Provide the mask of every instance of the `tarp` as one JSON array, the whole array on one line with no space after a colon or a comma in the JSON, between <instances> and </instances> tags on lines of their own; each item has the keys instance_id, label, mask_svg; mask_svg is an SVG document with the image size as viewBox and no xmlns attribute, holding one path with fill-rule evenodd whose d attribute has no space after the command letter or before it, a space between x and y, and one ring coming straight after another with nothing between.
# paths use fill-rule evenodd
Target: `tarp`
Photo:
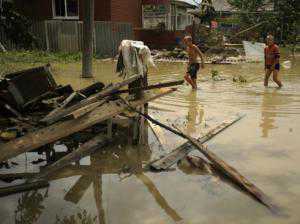
<instances>
[{"instance_id":1,"label":"tarp","mask_svg":"<svg viewBox=\"0 0 300 224\"><path fill-rule=\"evenodd\" d=\"M246 60L259 61L263 62L264 60L264 48L267 46L263 43L255 42L243 41L244 51L245 49Z\"/></svg>"}]
</instances>

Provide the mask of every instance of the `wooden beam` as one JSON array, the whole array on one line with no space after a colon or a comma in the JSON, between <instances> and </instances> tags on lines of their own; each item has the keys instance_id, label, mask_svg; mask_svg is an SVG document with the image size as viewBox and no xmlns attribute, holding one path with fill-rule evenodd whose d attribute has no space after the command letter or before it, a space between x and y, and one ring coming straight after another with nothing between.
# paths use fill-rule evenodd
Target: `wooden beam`
<instances>
[{"instance_id":1,"label":"wooden beam","mask_svg":"<svg viewBox=\"0 0 300 224\"><path fill-rule=\"evenodd\" d=\"M121 113L127 109L127 105L120 100L111 101L89 113L84 116L74 120L69 120L57 123L39 130L29 133L22 137L18 138L0 146L0 162L9 159L18 155L22 153L27 152L53 142L70 135L74 133L85 129L100 122L104 121L112 117ZM130 104L131 107L135 107L141 105L170 93L177 89L161 89L160 93L154 94L149 92L144 94L144 96L141 100L133 101Z\"/></svg>"},{"instance_id":2,"label":"wooden beam","mask_svg":"<svg viewBox=\"0 0 300 224\"><path fill-rule=\"evenodd\" d=\"M40 173L33 178L33 179L37 179L48 176L50 174L68 165L73 162L78 161L82 158L89 155L93 153L100 148L101 148L108 144L108 138L100 134L95 137L81 145L79 148L68 154L63 157L57 161L43 169Z\"/></svg>"},{"instance_id":3,"label":"wooden beam","mask_svg":"<svg viewBox=\"0 0 300 224\"><path fill-rule=\"evenodd\" d=\"M64 200L77 204L83 196L84 194L91 185L93 182L93 177L89 176L81 176L72 187L66 194L64 197Z\"/></svg>"},{"instance_id":4,"label":"wooden beam","mask_svg":"<svg viewBox=\"0 0 300 224\"><path fill-rule=\"evenodd\" d=\"M200 143L194 138L184 133L178 129L176 130L154 119L150 115L140 113L139 111L135 110L138 113L143 116L147 119L155 124L159 125L169 131L190 141L190 143L198 149L208 160L212 162L213 166L218 170L230 178L233 182L237 183L240 187L246 191L259 201L260 203L264 205L268 208L273 212L277 212L278 208L271 202L270 198L266 196L263 192L248 180L244 177L235 169L222 160L218 157L214 153L209 151L207 147Z\"/></svg>"},{"instance_id":5,"label":"wooden beam","mask_svg":"<svg viewBox=\"0 0 300 224\"><path fill-rule=\"evenodd\" d=\"M276 212L278 208L272 203L270 198L266 195L257 187L247 179L243 176L234 168L221 159L215 154L213 152L209 151L207 147L200 143L194 138L188 135L183 133L183 134L187 140L188 139L192 144L194 146L210 161L212 162L212 166L230 178L233 182L237 184L243 189L252 195L258 201L267 207L273 212Z\"/></svg>"},{"instance_id":6,"label":"wooden beam","mask_svg":"<svg viewBox=\"0 0 300 224\"><path fill-rule=\"evenodd\" d=\"M141 75L135 75L121 82L113 84L113 85L108 87L102 91L96 94L89 97L89 98L85 99L74 105L66 108L62 108L56 109L49 113L46 117L41 120L41 123L51 124L57 121L76 110L77 110L88 105L96 102L100 100L102 100L103 104L106 100L104 100L103 99L116 91L121 88L138 79L141 78Z\"/></svg>"},{"instance_id":7,"label":"wooden beam","mask_svg":"<svg viewBox=\"0 0 300 224\"><path fill-rule=\"evenodd\" d=\"M0 197L3 197L12 194L20 193L21 192L35 190L33 189L45 188L49 186L49 183L46 181L36 181L38 182L26 183L13 186L6 187L0 188Z\"/></svg>"},{"instance_id":8,"label":"wooden beam","mask_svg":"<svg viewBox=\"0 0 300 224\"><path fill-rule=\"evenodd\" d=\"M188 140L187 142L182 145L176 149L165 155L161 158L157 160L151 162L150 165L153 168L157 170L165 170L169 168L180 160L182 159L190 153L194 149L189 142ZM218 134L226 129L241 119L242 119L243 116L234 116L233 118L223 121L223 122L207 132L206 134L198 139L198 141L202 144L208 141Z\"/></svg>"}]
</instances>

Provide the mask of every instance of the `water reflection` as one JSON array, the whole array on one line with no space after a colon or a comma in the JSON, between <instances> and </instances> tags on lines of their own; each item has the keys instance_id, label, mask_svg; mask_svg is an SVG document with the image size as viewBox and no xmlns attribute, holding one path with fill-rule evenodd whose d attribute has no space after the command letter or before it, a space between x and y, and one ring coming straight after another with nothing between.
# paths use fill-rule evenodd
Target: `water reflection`
<instances>
[{"instance_id":1,"label":"water reflection","mask_svg":"<svg viewBox=\"0 0 300 224\"><path fill-rule=\"evenodd\" d=\"M15 211L15 224L32 224L36 222L39 218L43 212L45 208L43 204L44 200L44 199L48 197L48 188L43 194L39 191L38 190L26 192L27 193L22 194L18 201L17 209Z\"/></svg>"},{"instance_id":2,"label":"water reflection","mask_svg":"<svg viewBox=\"0 0 300 224\"><path fill-rule=\"evenodd\" d=\"M202 122L204 115L204 111L197 99L197 91L191 91L185 98L186 101L189 102L187 118L187 128L186 132L190 135L196 132L196 125L200 124Z\"/></svg>"},{"instance_id":3,"label":"water reflection","mask_svg":"<svg viewBox=\"0 0 300 224\"><path fill-rule=\"evenodd\" d=\"M277 96L277 90L273 90L272 94L267 91L269 90L265 90L263 94L263 96L261 108L261 121L260 126L262 130L262 137L267 138L270 130L277 128L278 127L274 125L276 114L275 109L275 105L271 105L272 100L274 101Z\"/></svg>"}]
</instances>

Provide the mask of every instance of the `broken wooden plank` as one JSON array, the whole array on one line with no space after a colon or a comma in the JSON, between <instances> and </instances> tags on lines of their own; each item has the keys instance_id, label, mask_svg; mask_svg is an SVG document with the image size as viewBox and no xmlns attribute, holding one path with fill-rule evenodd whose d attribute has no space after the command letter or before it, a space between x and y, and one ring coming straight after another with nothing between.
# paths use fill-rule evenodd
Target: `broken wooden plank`
<instances>
[{"instance_id":1,"label":"broken wooden plank","mask_svg":"<svg viewBox=\"0 0 300 224\"><path fill-rule=\"evenodd\" d=\"M277 206L273 205L269 197L268 197L264 193L248 180L244 177L235 169L222 160L218 157L214 153L209 151L207 147L200 143L194 138L184 133L178 129L176 130L154 119L150 116L148 114L144 114L133 108L128 106L133 110L143 116L148 120L183 138L189 140L191 144L197 148L209 161L211 161L214 167L227 176L234 182L240 186L244 190L250 194L259 202L264 205L268 208L273 212L277 212Z\"/></svg>"},{"instance_id":2,"label":"broken wooden plank","mask_svg":"<svg viewBox=\"0 0 300 224\"><path fill-rule=\"evenodd\" d=\"M78 161L82 158L89 155L93 153L98 149L104 147L109 142L107 137L101 134L98 135L85 143L84 143L77 149L70 153L66 155L57 161L43 169L40 173L36 175L33 179L37 179L48 176L50 174L68 165L73 162Z\"/></svg>"},{"instance_id":3,"label":"broken wooden plank","mask_svg":"<svg viewBox=\"0 0 300 224\"><path fill-rule=\"evenodd\" d=\"M71 188L66 194L64 197L64 200L67 201L77 204L81 199L87 190L93 182L93 179L95 179L91 176L87 176L83 175L85 176L81 176Z\"/></svg>"},{"instance_id":4,"label":"broken wooden plank","mask_svg":"<svg viewBox=\"0 0 300 224\"><path fill-rule=\"evenodd\" d=\"M46 181L36 181L38 182L26 183L25 183L13 186L6 187L0 188L0 197L8 196L9 195L19 193L26 191L37 190L35 189L45 188L49 186L49 183Z\"/></svg>"},{"instance_id":5,"label":"broken wooden plank","mask_svg":"<svg viewBox=\"0 0 300 224\"><path fill-rule=\"evenodd\" d=\"M52 112L46 116L46 117L41 120L42 123L51 124L59 120L73 111L85 106L103 99L104 98L119 89L140 78L142 76L140 75L135 75L121 82L115 84L107 88L96 94L89 97L90 98L85 99L74 105L67 108L61 108L55 112Z\"/></svg>"},{"instance_id":6,"label":"broken wooden plank","mask_svg":"<svg viewBox=\"0 0 300 224\"><path fill-rule=\"evenodd\" d=\"M83 130L93 125L106 120L125 111L127 107L120 99L115 101L111 101L89 113L78 119L72 120L63 121L30 133L22 137L18 138L0 146L0 162L9 159L22 153L27 152L42 146L49 143L55 142L55 141L79 131ZM170 93L177 89L161 89L160 93L154 94L149 92L144 94L144 97L140 100L136 101L132 101L130 105L134 107L141 105Z\"/></svg>"},{"instance_id":7,"label":"broken wooden plank","mask_svg":"<svg viewBox=\"0 0 300 224\"><path fill-rule=\"evenodd\" d=\"M178 85L182 85L184 82L184 80L180 80L176 81L173 81L161 83L159 83L147 86L135 88L122 90L118 90L113 93L116 94L129 93L129 91L133 91L146 90L156 89L161 88L170 87Z\"/></svg>"},{"instance_id":8,"label":"broken wooden plank","mask_svg":"<svg viewBox=\"0 0 300 224\"><path fill-rule=\"evenodd\" d=\"M272 204L271 200L258 188L248 180L244 177L235 169L219 158L213 153L209 151L207 147L200 143L194 138L184 133L178 129L176 130L154 119L150 116L148 114L144 114L140 112L129 106L133 110L143 116L148 120L162 127L167 130L190 141L190 143L198 149L208 160L212 162L213 166L221 172L228 176L231 180L239 185L243 189L252 195L259 202L264 205L268 208L273 212L277 212L278 208Z\"/></svg>"},{"instance_id":9,"label":"broken wooden plank","mask_svg":"<svg viewBox=\"0 0 300 224\"><path fill-rule=\"evenodd\" d=\"M4 181L5 182L11 182L18 179L26 179L32 177L38 173L9 173L7 174L0 174L0 180Z\"/></svg>"},{"instance_id":10,"label":"broken wooden plank","mask_svg":"<svg viewBox=\"0 0 300 224\"><path fill-rule=\"evenodd\" d=\"M90 112L105 102L100 101L98 102L96 102L83 107L79 109L72 112L68 115L66 117L74 119L76 119L83 116L84 115Z\"/></svg>"},{"instance_id":11,"label":"broken wooden plank","mask_svg":"<svg viewBox=\"0 0 300 224\"><path fill-rule=\"evenodd\" d=\"M266 195L257 187L247 179L243 176L234 168L221 159L215 154L213 152L209 151L207 146L205 146L197 141L196 139L192 137L187 134L181 132L185 138L189 140L193 146L195 146L208 160L212 162L213 167L215 168L227 176L234 182L250 194L261 203L270 209L271 211L276 212L277 209L275 205L271 202L270 198Z\"/></svg>"},{"instance_id":12,"label":"broken wooden plank","mask_svg":"<svg viewBox=\"0 0 300 224\"><path fill-rule=\"evenodd\" d=\"M155 169L158 170L164 170L169 168L180 160L182 159L190 152L194 149L188 141L176 149L157 160L150 163L150 167ZM198 139L198 141L202 144L208 141L218 134L238 121L244 117L242 116L235 116L232 118L224 121L220 124L218 125L214 128L210 130L203 136Z\"/></svg>"}]
</instances>

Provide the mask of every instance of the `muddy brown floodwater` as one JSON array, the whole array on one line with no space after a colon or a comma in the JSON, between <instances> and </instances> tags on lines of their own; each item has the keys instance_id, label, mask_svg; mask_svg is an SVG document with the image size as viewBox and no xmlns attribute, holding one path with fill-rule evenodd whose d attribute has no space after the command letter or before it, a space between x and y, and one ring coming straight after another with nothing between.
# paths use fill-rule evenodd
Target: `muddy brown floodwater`
<instances>
[{"instance_id":1,"label":"muddy brown floodwater","mask_svg":"<svg viewBox=\"0 0 300 224\"><path fill-rule=\"evenodd\" d=\"M281 70L284 88L277 89L271 80L269 89L262 86L263 74L262 64L216 65L208 65L201 72L198 83L200 88L193 92L188 85L182 86L174 93L150 103L148 112L167 124L175 123L188 133L195 137L227 118L238 113L247 115L243 119L208 142L209 148L251 180L280 206L285 216L281 217L272 215L266 208L249 197L218 178L202 172L190 172L180 166L167 172L156 173L146 172L127 176L123 173L138 169L151 160L174 149L185 141L163 130L161 132L161 147L149 127L148 134L148 145L140 147L126 146L124 143L83 159L78 168L67 168L53 176L49 188L27 193L12 195L1 199L0 212L1 224L20 223L66 223L96 223L119 224L167 224L172 223L211 224L236 223L240 224L267 223L293 224L300 223L300 136L300 57L292 59L292 68ZM53 64L53 71L59 83L70 83L80 89L95 80L83 80L78 78L80 71L80 64ZM179 63L158 63L158 70L150 69L149 79L151 83L182 78L185 67ZM114 63L110 61L96 61L95 79L106 82L119 80L114 73ZM29 172L38 171L38 166L29 163L38 156L27 153L27 160L23 154L13 160L20 164L8 170L2 169L1 172ZM219 70L227 80L221 81L212 81L209 74L211 69ZM242 74L249 81L246 83L233 83L232 75ZM1 186L8 185L0 182Z\"/></svg>"}]
</instances>

